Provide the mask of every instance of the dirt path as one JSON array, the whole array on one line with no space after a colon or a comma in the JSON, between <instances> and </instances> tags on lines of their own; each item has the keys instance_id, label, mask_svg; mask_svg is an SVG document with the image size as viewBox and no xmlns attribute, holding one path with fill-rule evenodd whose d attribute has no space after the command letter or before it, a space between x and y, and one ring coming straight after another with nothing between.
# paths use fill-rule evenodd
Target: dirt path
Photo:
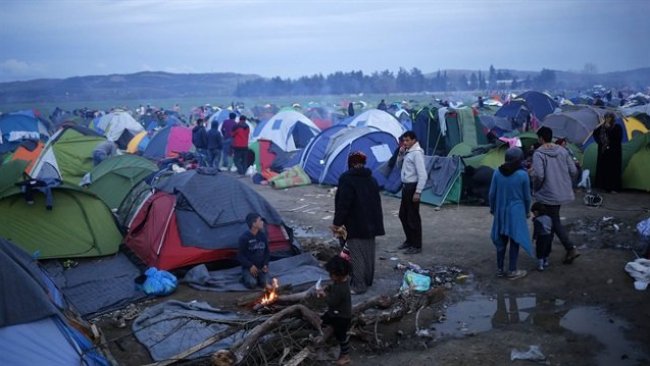
<instances>
[{"instance_id":1,"label":"dirt path","mask_svg":"<svg viewBox=\"0 0 650 366\"><path fill-rule=\"evenodd\" d=\"M384 330L384 334L395 346L387 348L382 355L367 351L359 344L352 345L355 364L394 365L407 362L411 365L481 365L525 364L531 361L510 361L511 351L515 349L527 350L529 345L538 345L551 364L594 365L640 365L650 363L650 291L635 291L632 280L623 270L624 264L636 257L629 247L638 241L634 229L637 222L650 215L641 209L650 207L650 195L639 193L605 195L605 208L591 208L583 205L579 199L561 210L565 223L572 224L572 236L583 255L571 266L560 264L565 252L559 242L554 244L550 268L542 273L534 271L534 260L521 252L519 268L529 270L529 275L516 281L495 278L495 250L488 237L492 221L486 207L446 206L439 210L431 206L422 205L424 248L421 254L409 257L394 250L404 239L397 214L399 199L389 196L382 197L387 236L378 239L376 283L363 298L386 292L394 293L401 280L402 273L394 269L396 263L411 261L424 267L443 265L456 265L472 273L469 280L448 290L445 303L423 311L418 327L429 329L434 338L419 338L414 336L415 322L413 317L408 317ZM299 235L328 238L327 229L333 214L333 194L326 188L313 185L277 191L265 186L251 185L277 208L290 226L296 227ZM126 366L150 362L141 346L125 337L120 347L112 346L116 358ZM183 300L204 300L215 306L223 307L233 303L238 295L203 293L182 286L173 297ZM105 322L104 329L110 339L126 332ZM618 231L602 217L611 217L612 223L617 223Z\"/></svg>"}]
</instances>

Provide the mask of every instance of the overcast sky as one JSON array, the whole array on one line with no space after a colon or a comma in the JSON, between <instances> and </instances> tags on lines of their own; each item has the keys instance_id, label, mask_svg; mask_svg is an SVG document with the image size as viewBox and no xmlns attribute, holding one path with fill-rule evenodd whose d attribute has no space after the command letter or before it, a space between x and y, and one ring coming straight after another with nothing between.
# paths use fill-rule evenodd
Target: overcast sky
<instances>
[{"instance_id":1,"label":"overcast sky","mask_svg":"<svg viewBox=\"0 0 650 366\"><path fill-rule=\"evenodd\" d=\"M315 0L276 1L216 0L111 0L0 0L0 81L6 81L148 71L162 71L187 73L220 72L252 73L267 76L293 77L338 71L361 70L365 73L386 69L397 71L400 66L410 69L414 66L427 73L443 69L487 69L491 64L498 68L539 71L544 67L559 70L582 71L586 63L593 63L599 72L617 71L650 66L650 0L449 0L443 1Z\"/></svg>"}]
</instances>

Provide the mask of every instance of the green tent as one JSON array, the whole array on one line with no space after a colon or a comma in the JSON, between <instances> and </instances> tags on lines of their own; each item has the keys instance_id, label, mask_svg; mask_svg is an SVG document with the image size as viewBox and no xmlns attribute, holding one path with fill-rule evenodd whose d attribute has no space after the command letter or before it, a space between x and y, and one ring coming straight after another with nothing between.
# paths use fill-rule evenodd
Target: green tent
<instances>
[{"instance_id":1,"label":"green tent","mask_svg":"<svg viewBox=\"0 0 650 366\"><path fill-rule=\"evenodd\" d=\"M495 146L493 145L485 145L474 147L466 143L461 143L454 146L447 156L460 156L467 167L468 166L476 168L480 166L487 166L495 169L505 162L505 152L509 146L504 143L500 143Z\"/></svg>"},{"instance_id":2,"label":"green tent","mask_svg":"<svg viewBox=\"0 0 650 366\"><path fill-rule=\"evenodd\" d=\"M623 172L622 181L622 187L628 189L635 189L650 192L650 133L638 135L631 140L622 145L622 168ZM584 153L583 165L585 169L589 169L592 181L595 179L598 147L597 143L592 143L587 148Z\"/></svg>"},{"instance_id":3,"label":"green tent","mask_svg":"<svg viewBox=\"0 0 650 366\"><path fill-rule=\"evenodd\" d=\"M103 161L90 171L90 182L88 186L88 190L94 193L112 209L117 209L122 201L133 187L143 179L159 169L157 165L148 159L139 156L126 154L112 157Z\"/></svg>"},{"instance_id":4,"label":"green tent","mask_svg":"<svg viewBox=\"0 0 650 366\"><path fill-rule=\"evenodd\" d=\"M446 204L460 203L462 188L462 175L465 166L458 156L455 157L425 156L425 165L428 175L427 183L421 194L420 200L423 203L439 206ZM401 198L401 191L394 195ZM443 168L444 162L450 164ZM454 166L454 170L447 169Z\"/></svg>"},{"instance_id":5,"label":"green tent","mask_svg":"<svg viewBox=\"0 0 650 366\"><path fill-rule=\"evenodd\" d=\"M59 258L96 256L112 254L117 251L122 239L110 210L101 200L94 195L77 188L64 186L51 189L53 203L51 211L46 208L46 196L40 192L35 193L33 203L26 202L24 195L17 187L4 191L0 199L0 236L12 241L29 253L38 253L38 258Z\"/></svg>"},{"instance_id":6,"label":"green tent","mask_svg":"<svg viewBox=\"0 0 650 366\"><path fill-rule=\"evenodd\" d=\"M93 151L98 144L106 140L106 138L89 129L79 126L69 125L65 125L51 137L30 172L30 176L40 179L53 178L61 179L65 183L75 186L79 184L83 176L93 168L93 162L92 155Z\"/></svg>"}]
</instances>

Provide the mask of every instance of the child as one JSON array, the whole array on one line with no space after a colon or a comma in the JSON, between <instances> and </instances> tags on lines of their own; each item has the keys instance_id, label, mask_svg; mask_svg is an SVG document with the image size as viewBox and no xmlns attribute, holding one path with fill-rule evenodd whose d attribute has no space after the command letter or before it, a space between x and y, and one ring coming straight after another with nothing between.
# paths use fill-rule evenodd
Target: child
<instances>
[{"instance_id":1,"label":"child","mask_svg":"<svg viewBox=\"0 0 650 366\"><path fill-rule=\"evenodd\" d=\"M340 345L340 355L337 361L336 365L347 365L351 363L349 355L349 338L347 334L351 324L352 311L351 298L351 294L349 282L349 275L351 271L351 266L348 261L337 255L335 256L326 263L325 268L328 272L332 281L325 292L319 292L318 297L326 296L328 308L327 312L321 317L323 324L333 326L334 334Z\"/></svg>"},{"instance_id":2,"label":"child","mask_svg":"<svg viewBox=\"0 0 650 366\"><path fill-rule=\"evenodd\" d=\"M533 238L536 242L536 254L538 261L537 271L542 271L549 266L548 258L551 251L553 237L552 226L552 219L545 213L544 206L541 202L536 202L531 206L531 211L533 215L532 219L534 224Z\"/></svg>"},{"instance_id":3,"label":"child","mask_svg":"<svg viewBox=\"0 0 650 366\"><path fill-rule=\"evenodd\" d=\"M237 257L242 267L242 282L248 289L253 289L257 286L264 288L269 285L268 263L270 258L270 253L266 236L264 232L264 222L260 215L256 213L249 213L246 218L246 222L249 229L240 236L239 241L239 249Z\"/></svg>"}]
</instances>

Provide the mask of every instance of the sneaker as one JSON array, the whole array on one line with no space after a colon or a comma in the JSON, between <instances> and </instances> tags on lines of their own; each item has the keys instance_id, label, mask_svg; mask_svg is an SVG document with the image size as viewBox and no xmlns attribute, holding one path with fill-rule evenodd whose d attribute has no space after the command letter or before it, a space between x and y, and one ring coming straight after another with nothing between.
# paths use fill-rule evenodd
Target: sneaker
<instances>
[{"instance_id":1,"label":"sneaker","mask_svg":"<svg viewBox=\"0 0 650 366\"><path fill-rule=\"evenodd\" d=\"M543 259L543 265L546 269L547 268L551 265L550 264L548 257L547 257Z\"/></svg>"},{"instance_id":2,"label":"sneaker","mask_svg":"<svg viewBox=\"0 0 650 366\"><path fill-rule=\"evenodd\" d=\"M507 278L510 280L514 280L525 277L527 275L527 271L523 270L517 270L508 273Z\"/></svg>"},{"instance_id":3,"label":"sneaker","mask_svg":"<svg viewBox=\"0 0 650 366\"><path fill-rule=\"evenodd\" d=\"M580 256L580 254L575 247L574 247L567 252L565 258L563 262L565 264L572 264L575 259Z\"/></svg>"},{"instance_id":4,"label":"sneaker","mask_svg":"<svg viewBox=\"0 0 650 366\"><path fill-rule=\"evenodd\" d=\"M235 166L233 166L230 168L230 172L237 172L237 167Z\"/></svg>"},{"instance_id":5,"label":"sneaker","mask_svg":"<svg viewBox=\"0 0 650 366\"><path fill-rule=\"evenodd\" d=\"M219 171L224 172L226 172L230 169L227 167L221 167L220 166Z\"/></svg>"},{"instance_id":6,"label":"sneaker","mask_svg":"<svg viewBox=\"0 0 650 366\"><path fill-rule=\"evenodd\" d=\"M410 247L404 251L404 254L417 254L421 253L421 248L411 247Z\"/></svg>"},{"instance_id":7,"label":"sneaker","mask_svg":"<svg viewBox=\"0 0 650 366\"><path fill-rule=\"evenodd\" d=\"M545 268L544 264L544 260L543 259L539 259L538 261L537 270L541 272L543 272Z\"/></svg>"},{"instance_id":8,"label":"sneaker","mask_svg":"<svg viewBox=\"0 0 650 366\"><path fill-rule=\"evenodd\" d=\"M396 248L399 250L401 250L410 248L411 246L408 242L404 241L399 247Z\"/></svg>"},{"instance_id":9,"label":"sneaker","mask_svg":"<svg viewBox=\"0 0 650 366\"><path fill-rule=\"evenodd\" d=\"M496 273L496 277L498 278L502 278L506 276L506 274L504 270L502 269L498 269Z\"/></svg>"}]
</instances>

